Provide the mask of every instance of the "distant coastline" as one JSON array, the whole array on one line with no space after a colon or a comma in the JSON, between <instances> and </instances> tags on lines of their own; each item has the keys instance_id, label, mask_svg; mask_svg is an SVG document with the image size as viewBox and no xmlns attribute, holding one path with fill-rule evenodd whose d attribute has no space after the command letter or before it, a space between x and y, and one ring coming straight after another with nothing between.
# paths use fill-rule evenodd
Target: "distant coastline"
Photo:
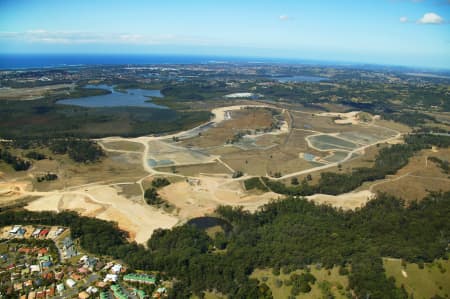
<instances>
[{"instance_id":1,"label":"distant coastline","mask_svg":"<svg viewBox=\"0 0 450 299\"><path fill-rule=\"evenodd\" d=\"M19 54L5 53L0 53L0 70L16 70L25 69L56 68L75 67L103 65L169 65L192 64L218 64L225 63L258 64L299 64L324 66L357 67L363 69L387 69L426 71L437 71L436 69L428 68L422 68L403 66L391 66L367 63L367 64L355 62L313 60L307 59L263 57L255 57L245 56L241 57L235 56L190 55L160 54L63 54L59 53L37 54L17 53Z\"/></svg>"},{"instance_id":2,"label":"distant coastline","mask_svg":"<svg viewBox=\"0 0 450 299\"><path fill-rule=\"evenodd\" d=\"M267 58L237 57L194 55L169 55L147 54L108 54L104 55L100 54L0 54L0 69L4 70L7 69L15 70L19 69L56 68L83 66L108 65L156 65L189 64L206 64L235 63L247 63L251 64L258 63L284 63L327 64L323 62L287 59Z\"/></svg>"}]
</instances>

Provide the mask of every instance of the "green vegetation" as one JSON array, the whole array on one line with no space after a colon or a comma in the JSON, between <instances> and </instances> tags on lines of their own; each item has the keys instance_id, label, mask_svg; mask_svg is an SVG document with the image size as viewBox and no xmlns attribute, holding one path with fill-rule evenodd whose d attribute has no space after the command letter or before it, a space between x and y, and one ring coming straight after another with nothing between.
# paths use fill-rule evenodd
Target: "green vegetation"
<instances>
[{"instance_id":1,"label":"green vegetation","mask_svg":"<svg viewBox=\"0 0 450 299\"><path fill-rule=\"evenodd\" d=\"M415 112L394 112L396 113L386 114L384 116L385 119L391 120L405 124L412 127L416 127L430 121L432 122L436 122L435 118L429 115L423 113Z\"/></svg>"},{"instance_id":2,"label":"green vegetation","mask_svg":"<svg viewBox=\"0 0 450 299\"><path fill-rule=\"evenodd\" d=\"M105 154L101 147L95 142L90 140L74 139L56 139L49 142L49 146L53 153L58 154L67 154L74 161L80 163L96 162Z\"/></svg>"},{"instance_id":3,"label":"green vegetation","mask_svg":"<svg viewBox=\"0 0 450 299\"><path fill-rule=\"evenodd\" d=\"M157 192L156 188L153 188L153 187L146 190L145 189L144 197L148 205L159 205L163 203L164 201L162 200Z\"/></svg>"},{"instance_id":4,"label":"green vegetation","mask_svg":"<svg viewBox=\"0 0 450 299\"><path fill-rule=\"evenodd\" d=\"M152 187L147 189L146 189L144 193L144 198L147 204L161 208L161 207L168 212L171 212L174 208L175 207L165 200L161 198L157 191L157 187Z\"/></svg>"},{"instance_id":5,"label":"green vegetation","mask_svg":"<svg viewBox=\"0 0 450 299\"><path fill-rule=\"evenodd\" d=\"M41 138L74 136L82 138L97 138L114 135L129 137L166 133L188 129L210 120L210 111L177 111L169 109L160 109L136 107L108 107L90 108L55 104L56 100L62 97L58 97L54 99L49 98L30 101L0 101L0 136L5 139L26 138Z\"/></svg>"},{"instance_id":6,"label":"green vegetation","mask_svg":"<svg viewBox=\"0 0 450 299\"><path fill-rule=\"evenodd\" d=\"M18 157L13 155L8 151L5 149L1 149L0 147L0 161L2 161L12 166L14 170L18 171L22 171L27 170L31 167L31 162L22 159Z\"/></svg>"},{"instance_id":7,"label":"green vegetation","mask_svg":"<svg viewBox=\"0 0 450 299\"><path fill-rule=\"evenodd\" d=\"M450 170L450 164L449 162L438 158L439 157L428 157L428 160L437 164L441 168L444 173L449 174Z\"/></svg>"},{"instance_id":8,"label":"green vegetation","mask_svg":"<svg viewBox=\"0 0 450 299\"><path fill-rule=\"evenodd\" d=\"M244 181L244 185L246 190L250 190L257 189L264 191L268 191L267 187L262 183L260 178L254 177L256 178L251 178Z\"/></svg>"},{"instance_id":9,"label":"green vegetation","mask_svg":"<svg viewBox=\"0 0 450 299\"><path fill-rule=\"evenodd\" d=\"M56 174L52 173L48 173L42 176L37 177L37 182L52 181L57 179L59 177Z\"/></svg>"},{"instance_id":10,"label":"green vegetation","mask_svg":"<svg viewBox=\"0 0 450 299\"><path fill-rule=\"evenodd\" d=\"M157 178L152 181L152 186L157 189L160 188L170 185L170 181L166 178Z\"/></svg>"},{"instance_id":11,"label":"green vegetation","mask_svg":"<svg viewBox=\"0 0 450 299\"><path fill-rule=\"evenodd\" d=\"M436 193L419 202L405 207L402 201L386 195L380 195L360 210L346 212L325 206L318 206L304 199L291 198L270 203L254 214L244 212L241 208L221 207L215 212L232 224L234 229L226 235L227 242L226 253L214 254L213 241L205 232L190 225L176 227L171 230L156 230L148 242L148 249L126 242L124 233L117 229L115 224L66 212L57 214L48 212L8 211L1 213L0 225L28 224L62 225L71 227L73 237L79 237L81 246L88 251L99 254L105 254L122 259L137 269L148 269L162 271L178 279L172 291L172 298L187 298L192 292L198 294L211 288L236 298L268 298L267 288L257 281L248 278L255 268L288 267L299 269L314 263L321 263L326 270L334 266L350 264L349 285L358 297L364 298L370 294L372 298L407 298L406 290L396 287L394 280L385 275L381 257L387 256L401 258L414 263L431 262L436 259L447 256L447 247L450 234L450 193Z\"/></svg>"},{"instance_id":12,"label":"green vegetation","mask_svg":"<svg viewBox=\"0 0 450 299\"><path fill-rule=\"evenodd\" d=\"M277 181L273 181L267 178L263 178L266 186L272 191L280 194L297 195L305 196L320 193L336 195L352 191L366 182L382 179L387 175L395 174L398 170L406 165L411 157L418 151L433 146L446 147L450 147L450 137L446 136L421 134L415 134L404 137L406 144L398 144L385 148L381 149L377 156L373 167L366 167L354 169L351 173L345 173L323 172L317 185L310 185L305 178L299 185L294 184L289 186ZM252 185L253 188L259 188L259 185Z\"/></svg>"},{"instance_id":13,"label":"green vegetation","mask_svg":"<svg viewBox=\"0 0 450 299\"><path fill-rule=\"evenodd\" d=\"M35 151L31 151L29 152L24 156L30 159L37 160L43 160L47 158L46 155L43 154Z\"/></svg>"},{"instance_id":14,"label":"green vegetation","mask_svg":"<svg viewBox=\"0 0 450 299\"><path fill-rule=\"evenodd\" d=\"M73 138L33 138L31 139L25 138L14 139L12 142L3 142L2 144L6 149L0 149L0 154L4 153L0 156L4 156L7 161L18 161L19 165L25 163L29 163L28 161L20 162L22 159L13 156L6 150L11 148L24 150L48 147L53 154L58 154L62 155L67 154L74 162L81 163L91 163L96 162L106 155L102 148L94 141L85 139ZM25 156L31 159L40 160L48 158L43 154L42 154L33 150L25 154Z\"/></svg>"},{"instance_id":15,"label":"green vegetation","mask_svg":"<svg viewBox=\"0 0 450 299\"><path fill-rule=\"evenodd\" d=\"M293 274L291 275L289 280L284 283L291 286L292 284L291 295L296 296L300 294L301 293L309 293L311 290L311 285L309 284L313 284L316 282L316 278L310 273L308 271L307 273L297 274Z\"/></svg>"}]
</instances>

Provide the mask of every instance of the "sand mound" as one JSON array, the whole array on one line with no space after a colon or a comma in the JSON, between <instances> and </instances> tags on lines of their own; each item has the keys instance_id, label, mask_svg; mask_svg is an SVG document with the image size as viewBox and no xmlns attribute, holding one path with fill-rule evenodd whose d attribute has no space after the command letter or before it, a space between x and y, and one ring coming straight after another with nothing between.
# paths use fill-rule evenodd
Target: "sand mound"
<instances>
[{"instance_id":1,"label":"sand mound","mask_svg":"<svg viewBox=\"0 0 450 299\"><path fill-rule=\"evenodd\" d=\"M311 196L307 196L308 199L313 201L319 204L328 204L334 207L341 208L345 210L353 209L363 207L375 194L368 190L363 190L363 191L347 193L335 196L331 195L321 194L316 194Z\"/></svg>"}]
</instances>

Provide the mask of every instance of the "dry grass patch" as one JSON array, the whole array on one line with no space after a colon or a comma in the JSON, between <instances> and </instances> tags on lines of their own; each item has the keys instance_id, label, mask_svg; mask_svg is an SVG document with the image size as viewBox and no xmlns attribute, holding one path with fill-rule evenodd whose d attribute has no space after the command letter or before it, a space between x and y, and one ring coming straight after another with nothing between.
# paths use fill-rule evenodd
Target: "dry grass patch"
<instances>
[{"instance_id":1,"label":"dry grass patch","mask_svg":"<svg viewBox=\"0 0 450 299\"><path fill-rule=\"evenodd\" d=\"M55 91L61 89L67 90L73 86L70 84L57 84L51 85L36 87L28 88L0 88L0 100L33 100L41 98L48 92Z\"/></svg>"},{"instance_id":2,"label":"dry grass patch","mask_svg":"<svg viewBox=\"0 0 450 299\"><path fill-rule=\"evenodd\" d=\"M171 173L175 169L176 173L181 174L185 176L197 176L201 174L223 174L230 175L231 171L219 162L214 162L212 163L194 165L176 166L175 168L169 167L162 167L154 168L158 171Z\"/></svg>"},{"instance_id":3,"label":"dry grass patch","mask_svg":"<svg viewBox=\"0 0 450 299\"><path fill-rule=\"evenodd\" d=\"M227 141L232 139L235 134L241 131L258 129L269 128L273 120L272 114L269 109L259 108L251 108L231 111L231 120L226 120L204 132L199 136L182 141L176 144L182 146L203 148L224 145Z\"/></svg>"},{"instance_id":4,"label":"dry grass patch","mask_svg":"<svg viewBox=\"0 0 450 299\"><path fill-rule=\"evenodd\" d=\"M444 173L435 163L427 160L428 157L434 156L444 160L450 160L450 149L430 149L424 150L412 157L407 165L401 169L393 176L391 176L385 180L379 181L369 185L373 192L385 192L402 198L408 201L415 200L419 200L425 197L429 191L450 191L450 180L449 175Z\"/></svg>"},{"instance_id":5,"label":"dry grass patch","mask_svg":"<svg viewBox=\"0 0 450 299\"><path fill-rule=\"evenodd\" d=\"M36 163L36 167L31 170L36 173L49 171L54 172L58 175L58 179L54 181L41 183L33 183L37 191L49 191L98 182L109 183L107 184L136 181L147 174L142 167L142 163L141 154L127 153L115 153L111 152L99 162L86 164L73 162L66 156L59 156L52 161L47 161L43 160Z\"/></svg>"},{"instance_id":6,"label":"dry grass patch","mask_svg":"<svg viewBox=\"0 0 450 299\"><path fill-rule=\"evenodd\" d=\"M111 141L107 142L103 141L102 143L107 149L123 151L129 151L142 152L144 151L144 147L141 143L128 141Z\"/></svg>"}]
</instances>

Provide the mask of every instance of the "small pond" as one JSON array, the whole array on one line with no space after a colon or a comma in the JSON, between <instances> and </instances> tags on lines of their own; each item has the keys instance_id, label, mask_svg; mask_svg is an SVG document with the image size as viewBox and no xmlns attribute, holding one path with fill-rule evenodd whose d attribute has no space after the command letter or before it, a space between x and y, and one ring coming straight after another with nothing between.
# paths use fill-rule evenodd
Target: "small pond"
<instances>
[{"instance_id":1,"label":"small pond","mask_svg":"<svg viewBox=\"0 0 450 299\"><path fill-rule=\"evenodd\" d=\"M198 228L203 230L206 229L216 226L221 226L223 230L227 232L232 229L232 225L230 223L223 219L215 217L206 216L204 217L200 217L194 218L188 221L187 223L188 225L192 225Z\"/></svg>"}]
</instances>

